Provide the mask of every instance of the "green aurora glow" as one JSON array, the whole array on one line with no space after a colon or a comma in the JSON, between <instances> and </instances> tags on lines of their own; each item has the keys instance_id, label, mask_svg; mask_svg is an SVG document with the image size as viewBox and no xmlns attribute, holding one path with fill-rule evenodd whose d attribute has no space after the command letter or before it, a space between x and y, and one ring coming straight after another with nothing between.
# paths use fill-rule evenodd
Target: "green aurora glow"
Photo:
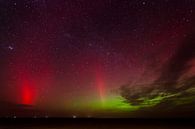
<instances>
[{"instance_id":1,"label":"green aurora glow","mask_svg":"<svg viewBox=\"0 0 195 129\"><path fill-rule=\"evenodd\" d=\"M136 104L136 105L129 102L122 97L120 96L111 96L106 98L104 102L102 102L99 100L98 99L88 100L83 101L83 100L78 101L77 99L73 105L73 109L82 111L82 110L86 109L90 112L112 112L131 112L140 110L145 109L149 109L151 108L167 102L171 103L170 107L173 107L188 104L195 102L195 96L192 94L195 94L195 88L190 88L186 90L178 93L170 93L162 92L158 93L155 97L152 98L148 97L141 97L136 99L141 100L142 100L141 103ZM184 92L191 95L184 96Z\"/></svg>"}]
</instances>

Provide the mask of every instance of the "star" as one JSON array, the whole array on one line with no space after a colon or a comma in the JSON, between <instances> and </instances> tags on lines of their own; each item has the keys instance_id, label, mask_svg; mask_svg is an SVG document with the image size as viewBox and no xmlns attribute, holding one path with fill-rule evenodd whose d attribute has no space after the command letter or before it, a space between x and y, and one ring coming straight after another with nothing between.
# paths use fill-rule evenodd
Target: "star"
<instances>
[{"instance_id":1,"label":"star","mask_svg":"<svg viewBox=\"0 0 195 129\"><path fill-rule=\"evenodd\" d=\"M144 1L141 3L144 5L147 3Z\"/></svg>"},{"instance_id":2,"label":"star","mask_svg":"<svg viewBox=\"0 0 195 129\"><path fill-rule=\"evenodd\" d=\"M13 46L9 45L8 48L9 50L13 50L15 48Z\"/></svg>"}]
</instances>

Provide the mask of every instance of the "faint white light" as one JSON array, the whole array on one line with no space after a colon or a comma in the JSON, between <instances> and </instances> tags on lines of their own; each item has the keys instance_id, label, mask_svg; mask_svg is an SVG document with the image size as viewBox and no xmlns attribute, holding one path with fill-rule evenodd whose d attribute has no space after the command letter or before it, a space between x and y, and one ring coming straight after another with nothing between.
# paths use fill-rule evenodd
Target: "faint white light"
<instances>
[{"instance_id":1,"label":"faint white light","mask_svg":"<svg viewBox=\"0 0 195 129\"><path fill-rule=\"evenodd\" d=\"M8 46L8 49L13 50L14 48L12 46Z\"/></svg>"},{"instance_id":2,"label":"faint white light","mask_svg":"<svg viewBox=\"0 0 195 129\"><path fill-rule=\"evenodd\" d=\"M71 116L74 118L77 118L77 116L75 115Z\"/></svg>"}]
</instances>

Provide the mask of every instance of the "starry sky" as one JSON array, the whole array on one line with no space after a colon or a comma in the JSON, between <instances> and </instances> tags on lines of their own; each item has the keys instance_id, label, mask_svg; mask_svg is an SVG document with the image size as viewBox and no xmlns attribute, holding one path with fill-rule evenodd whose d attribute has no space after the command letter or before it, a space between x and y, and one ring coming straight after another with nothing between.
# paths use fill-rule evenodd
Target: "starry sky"
<instances>
[{"instance_id":1,"label":"starry sky","mask_svg":"<svg viewBox=\"0 0 195 129\"><path fill-rule=\"evenodd\" d=\"M195 2L191 0L85 0L0 0L0 102L4 103L7 102L18 105L32 105L34 108L44 110L57 110L61 112L79 112L96 115L97 112L109 112L113 113L120 112L132 112L142 110L155 110L157 113L159 108L166 107L167 110L178 109L179 111L189 109L195 109L195 38L195 24L194 20Z\"/></svg>"}]
</instances>

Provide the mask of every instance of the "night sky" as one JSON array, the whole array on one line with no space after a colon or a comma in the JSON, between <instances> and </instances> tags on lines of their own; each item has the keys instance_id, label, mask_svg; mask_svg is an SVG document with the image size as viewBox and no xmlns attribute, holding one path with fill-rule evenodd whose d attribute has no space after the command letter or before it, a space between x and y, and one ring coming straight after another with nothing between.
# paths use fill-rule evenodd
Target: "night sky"
<instances>
[{"instance_id":1,"label":"night sky","mask_svg":"<svg viewBox=\"0 0 195 129\"><path fill-rule=\"evenodd\" d=\"M31 105L33 109L45 111L48 110L52 111L57 110L62 113L69 112L73 114L82 112L86 115L96 115L100 112L112 113L131 112L144 110L157 112L161 109L183 111L195 111L195 23L195 1L193 0L81 0L0 0L0 103L11 103L14 105Z\"/></svg>"}]
</instances>

